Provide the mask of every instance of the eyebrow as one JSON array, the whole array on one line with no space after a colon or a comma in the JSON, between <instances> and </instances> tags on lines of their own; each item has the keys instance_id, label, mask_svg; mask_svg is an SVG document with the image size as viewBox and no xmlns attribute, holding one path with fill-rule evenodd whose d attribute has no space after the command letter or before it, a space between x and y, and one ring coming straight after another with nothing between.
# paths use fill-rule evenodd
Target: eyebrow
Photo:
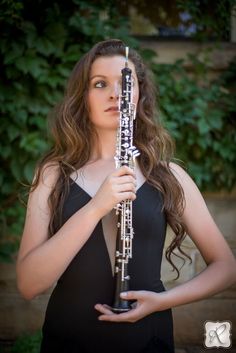
<instances>
[{"instance_id":1,"label":"eyebrow","mask_svg":"<svg viewBox=\"0 0 236 353\"><path fill-rule=\"evenodd\" d=\"M94 79L95 78L99 77L100 78L107 78L107 76L103 75L95 75L91 77L90 80L90 81ZM132 75L132 78L135 79L134 75Z\"/></svg>"},{"instance_id":2,"label":"eyebrow","mask_svg":"<svg viewBox=\"0 0 236 353\"><path fill-rule=\"evenodd\" d=\"M105 75L95 75L91 77L90 80L92 80L97 77L107 78L106 77Z\"/></svg>"}]
</instances>

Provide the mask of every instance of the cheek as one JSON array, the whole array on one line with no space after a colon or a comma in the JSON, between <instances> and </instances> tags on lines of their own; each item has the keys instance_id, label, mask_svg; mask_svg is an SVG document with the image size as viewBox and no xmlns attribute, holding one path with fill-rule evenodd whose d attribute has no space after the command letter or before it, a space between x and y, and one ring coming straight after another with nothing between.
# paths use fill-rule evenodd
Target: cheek
<instances>
[{"instance_id":1,"label":"cheek","mask_svg":"<svg viewBox=\"0 0 236 353\"><path fill-rule=\"evenodd\" d=\"M96 107L96 98L93 93L94 92L89 92L88 96L87 97L88 108L89 112L95 111L94 110Z\"/></svg>"}]
</instances>

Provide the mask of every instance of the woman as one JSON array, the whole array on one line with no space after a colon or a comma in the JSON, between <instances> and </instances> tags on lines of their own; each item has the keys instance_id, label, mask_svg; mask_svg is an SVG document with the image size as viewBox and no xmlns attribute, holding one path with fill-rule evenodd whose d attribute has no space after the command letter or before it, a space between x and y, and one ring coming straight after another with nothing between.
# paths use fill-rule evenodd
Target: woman
<instances>
[{"instance_id":1,"label":"woman","mask_svg":"<svg viewBox=\"0 0 236 353\"><path fill-rule=\"evenodd\" d=\"M155 93L147 71L138 54L131 49L129 56L129 66L132 71L134 86L133 100L137 108L134 144L140 151L134 171L127 167L115 168L114 158L119 117L118 104L120 90L121 70L124 66L124 44L118 40L109 40L97 44L76 64L69 81L64 100L55 112L51 128L55 143L54 147L39 163L29 198L25 225L17 263L18 285L23 296L28 299L33 298L56 283L48 305L43 331L42 352L120 352L125 353L152 352L163 353L174 352L171 308L205 298L218 292L233 284L235 280L235 260L223 237L213 221L197 188L188 175L177 165L170 162L172 155L172 143L169 136L159 123L154 123ZM133 258L129 266L131 290L123 294L123 298L136 301L132 311L116 315L111 311L114 289L114 257L116 237L116 215L113 207L125 199L132 199L134 208L133 223L135 231L133 246ZM207 265L206 269L192 280L166 291L160 279L160 267L167 223L172 227L175 236L165 255L176 269L170 257L176 247L180 250L180 244L187 232L199 249Z\"/></svg>"}]
</instances>

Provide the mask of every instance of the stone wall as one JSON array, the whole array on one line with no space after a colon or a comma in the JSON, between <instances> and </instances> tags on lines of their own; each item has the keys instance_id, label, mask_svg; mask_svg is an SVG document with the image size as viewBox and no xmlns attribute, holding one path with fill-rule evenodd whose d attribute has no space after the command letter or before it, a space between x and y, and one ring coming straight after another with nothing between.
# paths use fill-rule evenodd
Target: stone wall
<instances>
[{"instance_id":1,"label":"stone wall","mask_svg":"<svg viewBox=\"0 0 236 353\"><path fill-rule=\"evenodd\" d=\"M49 298L49 292L39 296L30 302L25 300L18 294L16 286L15 264L0 264L0 340L11 340L16 338L22 334L36 331L42 326L44 314L47 302ZM221 321L230 320L233 324L234 331L236 326L236 286L227 290L208 299L203 300L199 302L178 307L173 309L175 333L175 339L177 344L192 344L201 345L203 341L204 327L205 320L216 321ZM236 239L235 235L236 223L236 195L227 196L215 195L208 195L206 198L207 204L215 220L234 252L236 253ZM169 264L164 260L162 275L162 279L166 287L170 288L186 281L190 279L202 270L205 266L201 256L191 240L188 237L184 242L186 250L192 258L192 265L187 264L182 268L180 278L176 281L173 280L174 275ZM165 245L169 243L171 235L169 231ZM181 260L176 264L181 266ZM235 340L236 336L232 335Z\"/></svg>"},{"instance_id":2,"label":"stone wall","mask_svg":"<svg viewBox=\"0 0 236 353\"><path fill-rule=\"evenodd\" d=\"M195 55L200 55L203 51L208 50L209 59L209 68L214 71L220 71L226 69L229 63L236 55L236 43L231 43L227 42L223 43L218 43L217 46L215 42L203 43L195 42L187 40L179 41L171 41L157 40L149 38L140 38L142 45L142 47L154 50L157 54L157 59L155 60L159 63L172 63L179 59L187 59L187 56L189 53Z\"/></svg>"},{"instance_id":3,"label":"stone wall","mask_svg":"<svg viewBox=\"0 0 236 353\"><path fill-rule=\"evenodd\" d=\"M16 281L15 264L4 264L0 263L0 340L6 340L8 341L16 339L20 335L33 332L41 328L47 302L49 298L49 293L38 296L35 300L29 301L23 299L18 292L16 285Z\"/></svg>"}]
</instances>

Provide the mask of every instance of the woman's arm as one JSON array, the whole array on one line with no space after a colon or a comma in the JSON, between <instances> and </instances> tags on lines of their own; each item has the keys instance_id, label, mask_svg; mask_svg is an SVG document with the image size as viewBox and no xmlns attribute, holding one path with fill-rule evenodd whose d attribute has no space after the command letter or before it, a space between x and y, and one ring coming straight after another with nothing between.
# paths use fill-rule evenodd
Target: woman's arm
<instances>
[{"instance_id":1,"label":"woman's arm","mask_svg":"<svg viewBox=\"0 0 236 353\"><path fill-rule=\"evenodd\" d=\"M235 283L236 279L236 261L226 241L214 222L196 185L184 170L175 164L171 164L171 168L174 174L181 184L184 191L185 201L186 202L184 211L183 218L188 234L196 245L207 265L206 269L192 279L171 289L161 293L156 293L145 291L133 291L126 293L125 299L137 299L137 308L127 313L116 315L111 313L110 309L97 304L96 309L105 314L99 317L102 320L115 321L129 321L133 322L155 311L160 311L177 306L197 301L206 298L223 290Z\"/></svg>"},{"instance_id":2,"label":"woman's arm","mask_svg":"<svg viewBox=\"0 0 236 353\"><path fill-rule=\"evenodd\" d=\"M30 193L27 208L26 219L17 261L17 280L19 290L26 299L31 299L54 284L89 237L97 223L99 218L90 203L86 205L72 216L54 236L48 239L48 227L50 219L50 213L47 200L54 185L57 178L57 169L52 167L46 167L39 184L34 191Z\"/></svg>"},{"instance_id":3,"label":"woman's arm","mask_svg":"<svg viewBox=\"0 0 236 353\"><path fill-rule=\"evenodd\" d=\"M183 220L187 229L187 233L191 238L200 252L207 266L208 267L191 280L167 291L165 297L165 306L168 308L196 301L208 297L221 291L234 284L236 280L236 262L234 256L220 231L211 216L207 208L203 198L195 184L185 171L179 166L172 164L171 167L174 174L182 186L184 191L186 205L183 216Z\"/></svg>"},{"instance_id":4,"label":"woman's arm","mask_svg":"<svg viewBox=\"0 0 236 353\"><path fill-rule=\"evenodd\" d=\"M118 203L127 198L135 199L135 179L131 168L123 167L117 170L106 178L94 197L83 207L71 217L65 223L52 237L48 239L48 227L50 219L50 213L48 205L48 198L55 183L58 177L58 172L56 167L46 167L39 184L34 191L30 193L27 208L26 219L17 261L17 277L18 287L23 296L27 299L31 299L44 291L54 284L65 270L74 257L81 249L92 233L99 220L107 213Z\"/></svg>"}]
</instances>

